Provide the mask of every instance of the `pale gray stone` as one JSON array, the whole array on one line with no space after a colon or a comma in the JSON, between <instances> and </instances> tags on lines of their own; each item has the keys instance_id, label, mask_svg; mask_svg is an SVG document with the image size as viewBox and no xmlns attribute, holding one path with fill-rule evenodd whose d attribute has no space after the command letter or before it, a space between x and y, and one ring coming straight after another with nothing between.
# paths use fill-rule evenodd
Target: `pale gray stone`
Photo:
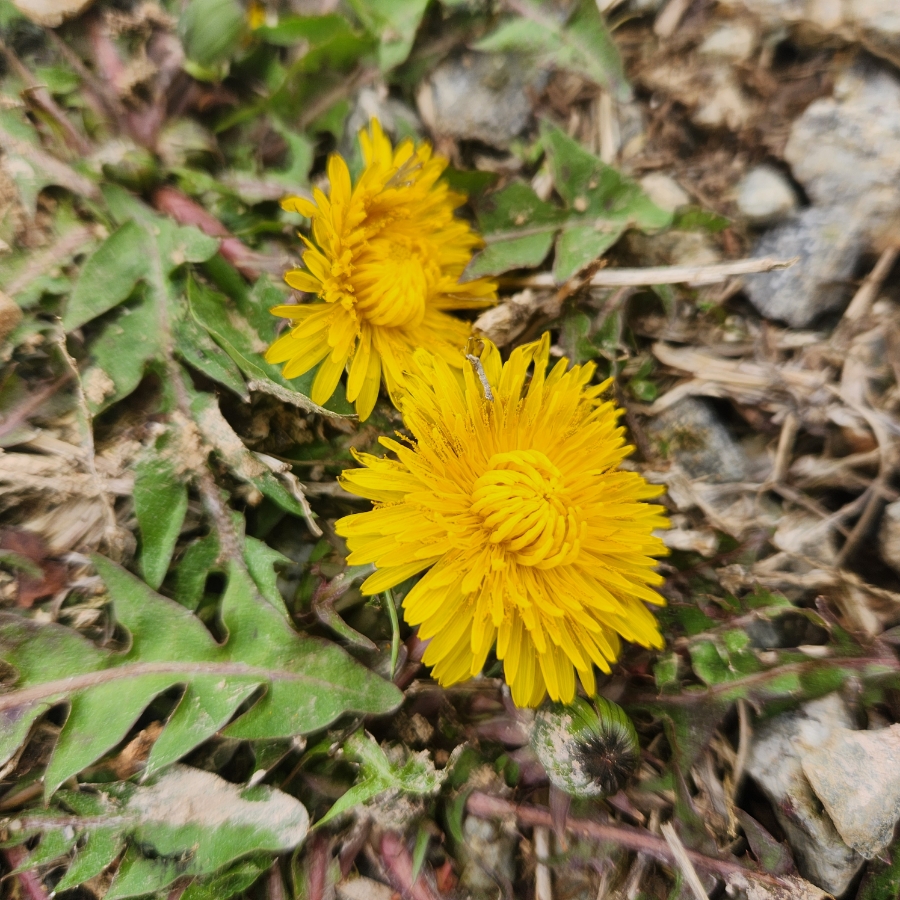
<instances>
[{"instance_id":1,"label":"pale gray stone","mask_svg":"<svg viewBox=\"0 0 900 900\"><path fill-rule=\"evenodd\" d=\"M801 759L803 771L845 843L867 859L872 859L881 854L891 843L896 823L900 816L900 725L872 731L835 730L824 743L811 743Z\"/></svg>"},{"instance_id":2,"label":"pale gray stone","mask_svg":"<svg viewBox=\"0 0 900 900\"><path fill-rule=\"evenodd\" d=\"M852 730L855 726L847 706L839 694L832 694L767 721L757 728L748 757L747 772L755 780L769 800L790 844L801 875L822 889L836 895L843 893L863 864L864 859L845 843L822 807L803 771L802 760L809 747L823 744L839 729Z\"/></svg>"},{"instance_id":3,"label":"pale gray stone","mask_svg":"<svg viewBox=\"0 0 900 900\"><path fill-rule=\"evenodd\" d=\"M655 204L666 211L675 212L679 207L690 204L690 197L684 190L672 177L661 172L653 172L643 177L640 181L640 186Z\"/></svg>"},{"instance_id":4,"label":"pale gray stone","mask_svg":"<svg viewBox=\"0 0 900 900\"><path fill-rule=\"evenodd\" d=\"M822 315L842 309L849 302L854 289L852 280L857 262L868 245L864 223L856 219L843 207L810 207L764 234L756 244L753 255L758 257L799 258L798 262L789 268L752 276L745 281L745 293L763 317L784 322L795 328L807 328L814 324Z\"/></svg>"},{"instance_id":5,"label":"pale gray stone","mask_svg":"<svg viewBox=\"0 0 900 900\"><path fill-rule=\"evenodd\" d=\"M521 56L475 52L470 52L443 61L423 83L417 95L417 104L422 117L436 135L480 141L503 150L530 125L532 118L532 105L528 89L539 90L546 79L546 73L535 69Z\"/></svg>"},{"instance_id":6,"label":"pale gray stone","mask_svg":"<svg viewBox=\"0 0 900 900\"><path fill-rule=\"evenodd\" d=\"M785 175L774 167L767 165L760 165L749 170L738 185L736 202L740 212L751 224L760 225L774 224L787 218L797 209L798 201L795 190Z\"/></svg>"},{"instance_id":7,"label":"pale gray stone","mask_svg":"<svg viewBox=\"0 0 900 900\"><path fill-rule=\"evenodd\" d=\"M648 432L668 458L674 460L692 479L701 479L713 483L741 482L747 480L750 464L742 449L708 402L697 398L687 397L653 418L648 426Z\"/></svg>"},{"instance_id":8,"label":"pale gray stone","mask_svg":"<svg viewBox=\"0 0 900 900\"><path fill-rule=\"evenodd\" d=\"M877 236L900 212L900 79L873 64L860 62L843 74L836 83L833 96L814 101L795 122L785 149L785 159L814 204L831 207L840 206L848 210L844 218L861 224L869 234Z\"/></svg>"}]
</instances>

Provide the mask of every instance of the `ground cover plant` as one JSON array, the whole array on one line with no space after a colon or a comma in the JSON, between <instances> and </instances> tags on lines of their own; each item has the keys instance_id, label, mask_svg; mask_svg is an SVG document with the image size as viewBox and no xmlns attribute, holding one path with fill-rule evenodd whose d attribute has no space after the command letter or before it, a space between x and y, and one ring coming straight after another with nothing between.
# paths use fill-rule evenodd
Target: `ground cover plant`
<instances>
[{"instance_id":1,"label":"ground cover plant","mask_svg":"<svg viewBox=\"0 0 900 900\"><path fill-rule=\"evenodd\" d=\"M899 313L900 200L900 53L890 0L828 19L793 4L675 0L272 0L0 0L0 896L14 898L293 898L678 898L893 898L900 882L900 702Z\"/></svg>"}]
</instances>

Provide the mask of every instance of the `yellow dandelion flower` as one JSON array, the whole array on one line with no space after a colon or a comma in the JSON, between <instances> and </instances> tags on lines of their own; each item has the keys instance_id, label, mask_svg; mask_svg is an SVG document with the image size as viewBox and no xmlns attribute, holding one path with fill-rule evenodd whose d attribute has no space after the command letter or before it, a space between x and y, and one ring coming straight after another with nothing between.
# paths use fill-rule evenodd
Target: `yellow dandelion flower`
<instances>
[{"instance_id":1,"label":"yellow dandelion flower","mask_svg":"<svg viewBox=\"0 0 900 900\"><path fill-rule=\"evenodd\" d=\"M310 397L320 405L330 398L347 368L346 395L363 421L372 412L382 379L392 397L402 385L414 351L423 347L460 369L464 362L462 351L471 326L447 314L447 310L485 307L496 302L496 284L485 279L459 284L459 278L474 252L483 243L467 223L453 214L466 199L439 180L448 163L425 143L417 147L406 139L395 150L375 119L359 136L365 167L354 187L345 161L335 154L328 162L329 196L315 189L314 202L298 197L287 198L281 205L312 219L312 240L305 238L304 269L290 270L284 278L291 287L317 296L316 303L274 307L272 313L293 320L292 330L274 342L265 356L270 363L284 363L283 376L293 379L318 365Z\"/></svg>"},{"instance_id":2,"label":"yellow dandelion flower","mask_svg":"<svg viewBox=\"0 0 900 900\"><path fill-rule=\"evenodd\" d=\"M517 706L537 706L548 692L555 701L570 702L576 693L575 671L589 696L595 693L594 665L608 673L620 650L620 638L658 649L663 643L656 619L645 605L665 602L650 586L662 583L653 558L667 552L655 530L668 526L662 507L642 502L662 493L638 474L617 469L629 452L615 403L600 398L610 382L591 386L594 364L570 368L563 358L548 373L549 339L546 333L540 342L516 349L504 365L495 347L486 342L481 358L487 389L468 365L461 380L442 359L419 353L415 359L419 372L409 375L400 406L411 439L403 443L383 437L380 442L396 454L396 460L358 454L364 468L345 471L340 480L346 490L375 502L374 510L340 519L336 531L348 540L350 565L374 563L378 570L363 583L364 594L379 593L428 568L404 599L404 617L429 643L423 659L441 684L449 685L479 673L494 643ZM527 369L533 361L533 374L526 386Z\"/></svg>"}]
</instances>

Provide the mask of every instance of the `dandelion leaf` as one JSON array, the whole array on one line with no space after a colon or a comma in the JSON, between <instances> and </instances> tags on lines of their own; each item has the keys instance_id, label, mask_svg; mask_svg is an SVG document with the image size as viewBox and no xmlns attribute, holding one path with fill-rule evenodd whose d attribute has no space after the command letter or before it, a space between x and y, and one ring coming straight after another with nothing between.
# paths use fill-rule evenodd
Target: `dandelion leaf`
<instances>
[{"instance_id":1,"label":"dandelion leaf","mask_svg":"<svg viewBox=\"0 0 900 900\"><path fill-rule=\"evenodd\" d=\"M0 700L0 715L9 726L3 729L0 744L3 760L8 759L26 737L31 723L50 706L66 700L70 708L45 776L45 793L49 798L65 780L86 768L121 741L154 696L179 685L186 689L147 762L149 772L160 770L227 725L236 710L256 692L265 690L261 699L224 730L230 736L249 739L283 739L324 727L345 712L383 713L395 708L402 696L395 687L362 667L336 646L298 635L283 614L261 598L246 572L232 562L221 616L230 638L220 646L200 621L182 605L159 595L134 576L104 558L96 556L95 563L110 592L116 621L130 634L130 649L119 653L100 649L70 630L54 623L40 626L9 613L0 617L0 658L17 672L17 681Z\"/></svg>"}]
</instances>

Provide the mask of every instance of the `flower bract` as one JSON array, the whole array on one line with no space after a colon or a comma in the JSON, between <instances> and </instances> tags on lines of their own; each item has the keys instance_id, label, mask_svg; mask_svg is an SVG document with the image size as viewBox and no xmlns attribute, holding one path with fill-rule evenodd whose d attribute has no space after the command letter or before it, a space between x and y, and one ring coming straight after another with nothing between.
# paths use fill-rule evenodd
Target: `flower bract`
<instances>
[{"instance_id":1,"label":"flower bract","mask_svg":"<svg viewBox=\"0 0 900 900\"><path fill-rule=\"evenodd\" d=\"M453 213L466 199L440 180L448 161L433 154L430 146L405 140L394 150L376 119L359 136L365 167L354 187L346 162L336 154L328 160L329 196L316 188L313 201L298 197L287 198L282 205L312 219L312 234L303 257L305 268L289 271L284 278L295 289L315 295L314 303L277 306L271 311L292 321L291 330L273 343L265 357L271 363L284 363L283 376L294 379L319 365L311 389L311 400L322 405L333 395L343 373L347 371L346 395L362 420L373 410L382 379L392 397L402 385L416 348L427 349L459 369L464 364L462 350L470 331L469 324L447 314L448 310L479 308L496 302L496 285L485 278L460 284L459 278L481 240L467 222Z\"/></svg>"},{"instance_id":2,"label":"flower bract","mask_svg":"<svg viewBox=\"0 0 900 900\"><path fill-rule=\"evenodd\" d=\"M644 502L662 492L638 474L617 468L629 452L617 407L602 396L609 383L592 386L593 364L571 367L564 358L549 369L549 337L540 342L516 349L504 365L494 346L486 342L480 360L492 400L472 367L466 366L461 380L441 357L417 353L417 373L409 375L400 405L409 440L380 439L397 459L357 455L364 468L345 471L340 481L346 490L375 502L373 510L339 519L336 531L347 539L350 565L374 563L377 569L363 584L363 592L374 595L428 569L404 598L404 617L429 642L424 659L441 685L453 684L479 673L494 645L517 706L537 706L547 694L567 704L574 698L577 674L588 695L595 694L595 666L607 673L620 652L620 637L652 648L663 645L657 621L646 605L665 602L652 587L662 582L653 558L667 551L654 531L667 526L662 507Z\"/></svg>"}]
</instances>

